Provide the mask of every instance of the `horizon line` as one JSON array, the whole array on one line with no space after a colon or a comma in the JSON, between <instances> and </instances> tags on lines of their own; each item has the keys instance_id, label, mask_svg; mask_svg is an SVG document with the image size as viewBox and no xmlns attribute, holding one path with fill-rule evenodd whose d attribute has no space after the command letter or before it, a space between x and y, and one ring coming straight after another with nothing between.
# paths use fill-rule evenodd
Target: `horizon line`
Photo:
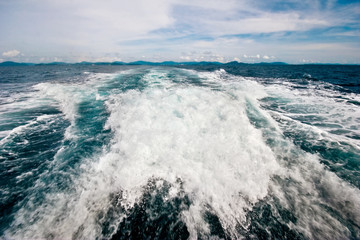
<instances>
[{"instance_id":1,"label":"horizon line","mask_svg":"<svg viewBox=\"0 0 360 240\"><path fill-rule=\"evenodd\" d=\"M203 64L214 64L218 65L235 64L244 64L255 65L259 64L268 65L360 65L360 63L324 63L318 62L296 63L290 63L277 61L273 62L247 62L231 61L227 62L209 61L188 61L180 62L168 60L162 61L161 62L149 61L138 60L136 61L127 62L121 61L101 61L93 62L89 61L73 62L63 62L59 61L49 62L36 63L30 62L24 62L6 61L0 62L0 66L23 66L46 65L77 65L75 64L84 65L90 65L94 64L101 65L147 65L151 64L158 65L156 64L163 65L177 65L186 64L190 65Z\"/></svg>"}]
</instances>

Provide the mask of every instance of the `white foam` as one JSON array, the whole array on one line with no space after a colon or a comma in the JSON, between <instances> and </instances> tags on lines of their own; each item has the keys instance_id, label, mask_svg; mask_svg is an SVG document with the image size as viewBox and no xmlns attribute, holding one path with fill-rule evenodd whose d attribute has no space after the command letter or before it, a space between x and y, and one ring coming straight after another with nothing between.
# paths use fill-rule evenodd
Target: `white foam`
<instances>
[{"instance_id":1,"label":"white foam","mask_svg":"<svg viewBox=\"0 0 360 240\"><path fill-rule=\"evenodd\" d=\"M67 120L69 120L71 124L69 128L66 129L65 136L66 139L76 138L76 134L74 134L74 128L75 121L78 117L78 108L80 103L87 100L94 98L98 100L102 100L97 92L97 88L102 82L107 80L110 76L114 76L114 74L90 74L84 83L79 83L66 84L62 83L40 83L32 87L39 92L37 92L37 97L43 100L45 104L57 106Z\"/></svg>"},{"instance_id":2,"label":"white foam","mask_svg":"<svg viewBox=\"0 0 360 240\"><path fill-rule=\"evenodd\" d=\"M36 97L33 96L33 92L20 92L22 93L17 93L13 94L5 99L0 105L0 114L3 114L9 112L15 112L21 110L31 109L32 108L41 106L44 102L42 101Z\"/></svg>"},{"instance_id":3,"label":"white foam","mask_svg":"<svg viewBox=\"0 0 360 240\"><path fill-rule=\"evenodd\" d=\"M191 238L196 237L197 232L209 233L208 224L203 220L204 205L210 205L224 226L228 226L236 237L235 224L239 219L245 221L246 209L250 209L253 204L267 195L271 176L278 171L279 167L269 147L262 141L261 132L252 126L246 116L244 99L241 95L236 98L226 93L212 91L206 88L196 87L179 87L170 89L164 88L150 88L142 92L132 91L112 96L107 103L110 114L107 125L114 133L111 150L100 157L95 164L83 165L87 173L76 183L77 193L54 196L49 196L50 207L39 208L36 214L41 217L39 221L25 229L19 236L26 237L43 237L50 232L61 238L70 238L82 225L83 229L82 237L93 238L99 233L94 219L99 210L108 208L109 194L123 191L126 196L121 204L130 208L142 194L143 188L151 177L158 177L174 184L178 178L182 179L185 192L189 194L192 204L189 210L181 213L191 234ZM166 86L168 81L164 79L160 81ZM57 229L50 228L57 221ZM173 193L180 190L174 185ZM154 78L149 75L144 78ZM64 210L64 205L70 209ZM18 217L17 222L23 222Z\"/></svg>"},{"instance_id":4,"label":"white foam","mask_svg":"<svg viewBox=\"0 0 360 240\"><path fill-rule=\"evenodd\" d=\"M38 94L44 97L49 97L55 100L59 103L60 110L64 113L66 118L72 122L75 120L77 113L77 105L80 101L81 97L81 93L78 90L78 86L71 85L67 86L62 84L46 83L41 83L34 86L36 90L41 91Z\"/></svg>"},{"instance_id":5,"label":"white foam","mask_svg":"<svg viewBox=\"0 0 360 240\"><path fill-rule=\"evenodd\" d=\"M266 86L266 91L269 95L284 100L276 111L282 115L279 117L288 117L295 120L299 118L307 119L311 119L312 116L317 117L321 117L322 119L318 121L316 119L311 121L311 125L305 122L297 125L301 128L303 123L314 129L316 128L335 141L343 141L359 149L360 145L360 140L349 138L346 134L336 133L336 130L340 130L360 136L360 107L353 104L349 104L348 100L358 101L360 98L357 94L347 94L342 97L342 93L329 89L320 87L314 88L296 89L285 85L283 80L281 84L275 84Z\"/></svg>"},{"instance_id":6,"label":"white foam","mask_svg":"<svg viewBox=\"0 0 360 240\"><path fill-rule=\"evenodd\" d=\"M227 93L211 91L209 88L194 87L188 88L178 88L169 90L159 89L151 89L144 92L130 91L124 94L113 96L108 105L111 114L107 124L115 133L114 142L111 153L100 160L97 167L103 171L109 171L106 176L116 176L116 185L127 191L131 192L132 201L136 200L141 194L140 188L153 176L160 177L173 183L178 176L185 182L185 191L191 194L193 203L189 211L183 213L188 227L201 226L201 229L192 229L192 237L196 236L195 232L207 232L206 224L202 217L204 205L209 204L220 218L223 224L234 228L237 221L245 218L245 209L250 208L252 204L266 196L271 175L278 171L278 166L273 155L270 150L262 140L261 133L251 125L245 113L244 96L239 96L235 98ZM196 219L202 222L190 222ZM245 200L239 196L247 196Z\"/></svg>"},{"instance_id":7,"label":"white foam","mask_svg":"<svg viewBox=\"0 0 360 240\"><path fill-rule=\"evenodd\" d=\"M283 148L279 149L278 154L283 156L285 161L280 164L287 167L287 174L282 178L285 183L280 185L272 183L272 192L280 201L282 206L291 211L297 219L296 224L290 222L289 227L297 230L302 233L308 238L313 239L347 239L350 233L349 230L335 214L332 214L330 208L335 209L344 220L353 222L358 226L360 222L360 211L358 207L360 203L360 191L352 186L348 183L341 180L333 173L325 169L318 159L316 155L306 154L302 153L296 147L289 143L287 147L288 152ZM297 156L289 153L291 151L297 151ZM289 160L290 157L294 159Z\"/></svg>"},{"instance_id":8,"label":"white foam","mask_svg":"<svg viewBox=\"0 0 360 240\"><path fill-rule=\"evenodd\" d=\"M210 210L218 217L223 228L235 239L242 238L235 229L237 224L247 227L246 212L252 209L253 205L267 196L276 196L285 208L294 213L298 220L296 224L289 223L289 227L296 229L310 238L326 237L345 238L349 233L346 227L338 220L323 208L324 204L341 211L342 216L360 224L359 214L360 198L359 190L352 187L324 168L320 163L316 155L305 154L282 136L280 128L270 115L260 108L258 100L266 95L266 87L252 81L227 75L223 71L212 73L198 73L201 77L220 86L223 91L212 91L212 88L173 83L162 71L154 70L143 78L153 86L140 92L134 90L111 95L106 103L110 114L106 127L112 130L113 136L110 148L101 154L85 161L82 166L82 175L74 181L74 191L48 194L46 204L30 211L23 207L15 217L14 229L7 232L7 236L14 238L86 238L90 239L101 238L101 220L98 216L109 208L111 194L122 192L123 196L119 204L126 210L134 206L144 192L143 188L151 178L157 177L173 184L168 198L176 197L181 190L177 178L182 180L184 190L191 200L191 207L181 213L190 235L190 239L195 239L201 234L205 235L210 233L209 227L203 216L205 211ZM266 145L262 132L251 124L246 114L246 101L251 102L260 114L269 122L270 128L278 144L271 148ZM62 99L70 97L65 91L55 92L44 86L45 90L50 93L67 107L73 103ZM115 230L117 225L125 215L126 211L119 214L113 225ZM282 181L273 181L276 174ZM76 111L69 110L70 119Z\"/></svg>"},{"instance_id":9,"label":"white foam","mask_svg":"<svg viewBox=\"0 0 360 240\"><path fill-rule=\"evenodd\" d=\"M259 102L253 101L257 111L266 119L269 124L263 131L268 133L271 131L271 137L276 144L272 148L277 160L286 172L284 175L279 175L283 182L271 182L271 194L275 196L281 201L281 205L294 214L297 219L296 224L289 223L290 228L295 229L304 234L307 238L314 239L345 239L349 237L350 232L346 225L334 214L328 209L333 209L346 221L352 222L359 227L360 219L360 191L349 183L342 180L334 173L329 171L320 161L319 157L315 154L306 153L301 150L290 141L283 137L282 131L283 125L273 120L270 116L274 115L273 110L270 114L259 107ZM354 114L354 110L344 103L334 103L331 98L334 94L330 91L320 95L310 90L296 90L281 86L270 85L262 87L264 91L268 92L270 96L283 99L287 104L294 102L300 105L304 103L313 106L313 111L317 112L317 116L324 116L330 121L337 121L326 113L328 108L334 108L334 111L340 110L344 115L338 116L341 118ZM295 120L290 120L293 115L279 109L275 116L294 123L289 126L293 131L306 131L319 141L323 139L328 141L330 140L338 143L338 148L345 148L341 143L342 141L353 146L358 149L356 140L328 133L325 128L308 125ZM327 96L330 100L326 101ZM356 230L358 235L360 231Z\"/></svg>"},{"instance_id":10,"label":"white foam","mask_svg":"<svg viewBox=\"0 0 360 240\"><path fill-rule=\"evenodd\" d=\"M42 116L38 116L35 120L27 122L28 123L19 126L11 130L4 132L0 132L6 134L6 136L2 139L0 141L0 145L1 145L8 141L8 139L23 132L28 129L33 127L36 124L41 121L47 121L54 117L54 115L40 115Z\"/></svg>"}]
</instances>

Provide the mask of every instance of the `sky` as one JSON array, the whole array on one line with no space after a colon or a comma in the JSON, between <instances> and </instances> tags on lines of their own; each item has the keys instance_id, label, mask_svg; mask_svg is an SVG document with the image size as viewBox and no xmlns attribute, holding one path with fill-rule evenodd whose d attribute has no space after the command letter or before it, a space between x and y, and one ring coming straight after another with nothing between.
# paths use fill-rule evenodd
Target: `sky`
<instances>
[{"instance_id":1,"label":"sky","mask_svg":"<svg viewBox=\"0 0 360 240\"><path fill-rule=\"evenodd\" d=\"M227 62L231 61L248 62L283 62L299 64L304 63L331 63L360 64L360 0L196 0L46 0L0 0L0 61L32 62L36 63L43 62L120 61L129 62L138 60L151 61L212 61Z\"/></svg>"}]
</instances>

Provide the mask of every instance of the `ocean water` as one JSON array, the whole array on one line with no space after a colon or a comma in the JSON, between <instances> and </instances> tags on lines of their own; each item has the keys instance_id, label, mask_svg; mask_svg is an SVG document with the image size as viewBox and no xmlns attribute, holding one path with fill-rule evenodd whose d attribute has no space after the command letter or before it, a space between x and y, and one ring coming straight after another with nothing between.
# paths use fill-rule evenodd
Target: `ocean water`
<instances>
[{"instance_id":1,"label":"ocean water","mask_svg":"<svg viewBox=\"0 0 360 240\"><path fill-rule=\"evenodd\" d=\"M0 67L0 238L9 239L360 239L360 66L277 66L243 65L163 67L131 66L66 66L51 66Z\"/></svg>"}]
</instances>

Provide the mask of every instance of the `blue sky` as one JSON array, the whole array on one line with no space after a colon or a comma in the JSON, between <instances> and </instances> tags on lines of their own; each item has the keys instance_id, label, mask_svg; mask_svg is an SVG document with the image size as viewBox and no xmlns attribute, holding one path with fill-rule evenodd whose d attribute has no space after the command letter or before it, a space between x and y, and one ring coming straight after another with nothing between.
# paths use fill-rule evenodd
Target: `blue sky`
<instances>
[{"instance_id":1,"label":"blue sky","mask_svg":"<svg viewBox=\"0 0 360 240\"><path fill-rule=\"evenodd\" d=\"M360 63L360 1L347 0L289 0L285 1L271 0L129 0L0 0L0 61L43 62L63 61L68 62L91 61L132 61L137 60L160 61L170 60L177 61L235 61L246 62L281 61L292 63Z\"/></svg>"}]
</instances>

